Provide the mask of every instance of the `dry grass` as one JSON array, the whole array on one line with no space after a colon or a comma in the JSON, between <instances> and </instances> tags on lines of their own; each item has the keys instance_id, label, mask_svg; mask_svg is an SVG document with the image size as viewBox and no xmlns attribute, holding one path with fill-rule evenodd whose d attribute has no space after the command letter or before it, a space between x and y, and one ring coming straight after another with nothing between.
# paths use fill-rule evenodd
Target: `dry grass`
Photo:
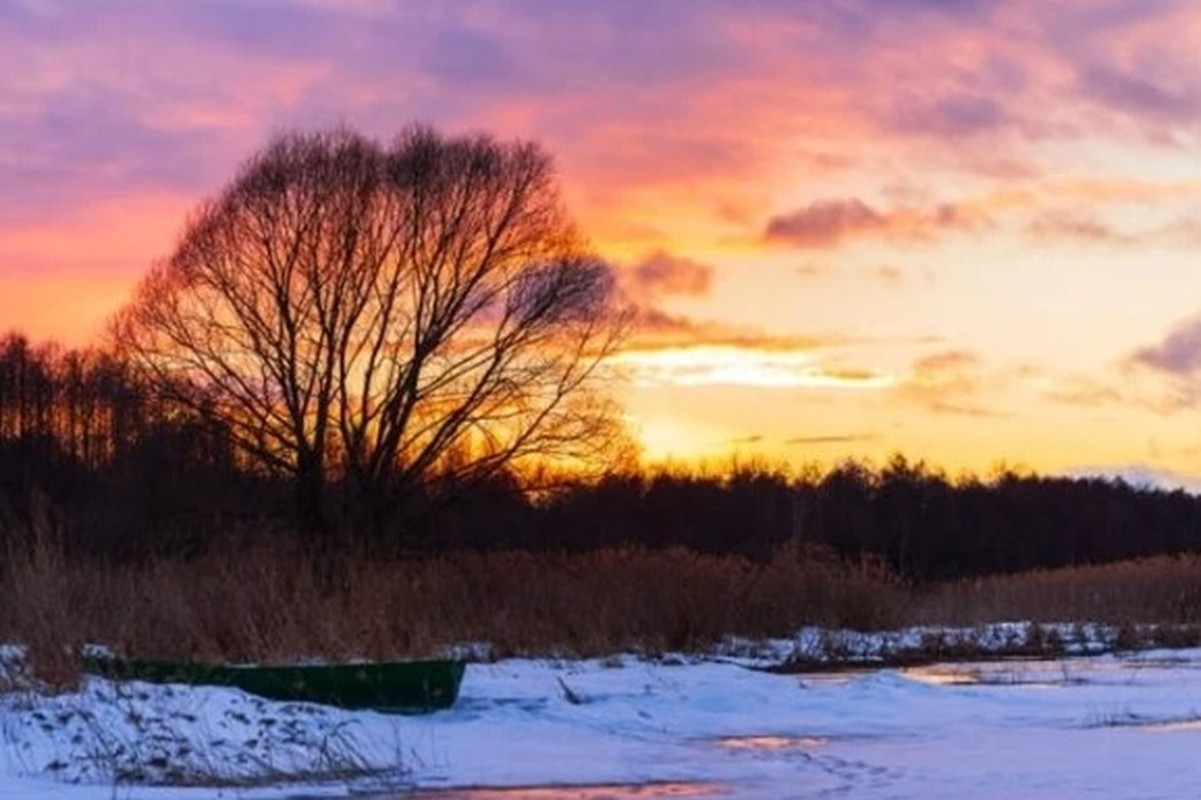
<instances>
[{"instance_id":1,"label":"dry grass","mask_svg":"<svg viewBox=\"0 0 1201 800\"><path fill-rule=\"evenodd\" d=\"M753 638L791 635L804 625L871 630L918 624L968 626L1000 621L1094 622L1131 627L1158 622L1164 631L1187 630L1192 643L1201 624L1201 557L1168 558L960 581L918 591L907 590L876 565L842 565L825 554L784 549L766 564L684 551L613 550L577 555L516 552L459 555L408 561L351 559L343 563L339 580L331 585L312 561L295 549L232 549L191 560L164 559L136 566L67 558L52 525L45 521L7 540L27 543L21 548L9 547L0 570L0 642L24 642L38 678L64 688L79 680L78 651L83 642L101 643L129 656L283 663L305 658L399 658L437 655L458 644L486 643L494 655L594 656L622 652L706 651L729 634Z\"/></svg>"},{"instance_id":2,"label":"dry grass","mask_svg":"<svg viewBox=\"0 0 1201 800\"><path fill-rule=\"evenodd\" d=\"M916 595L907 615L916 624L970 625L1007 620L1027 620L1037 622L1083 621L1123 625L1146 623L1189 625L1201 624L1201 556L1166 557L1168 556L1109 564L1040 571L952 582Z\"/></svg>"},{"instance_id":3,"label":"dry grass","mask_svg":"<svg viewBox=\"0 0 1201 800\"><path fill-rule=\"evenodd\" d=\"M315 658L390 658L428 656L462 643L485 642L495 655L526 654L598 655L625 650L649 652L706 650L729 633L757 637L788 635L805 624L867 629L895 626L906 593L877 569L847 567L821 557L784 550L767 565L682 551L616 550L576 556L511 552L392 562L349 560L332 590L309 561L295 550L245 550L185 561L163 560L136 567L66 559L51 537L38 537L31 549L11 553L0 571L0 641L27 642L38 676L63 686L77 673L72 655L83 642L103 643L126 655L265 662Z\"/></svg>"},{"instance_id":4,"label":"dry grass","mask_svg":"<svg viewBox=\"0 0 1201 800\"><path fill-rule=\"evenodd\" d=\"M71 689L80 682L79 649L84 640L76 611L87 597L79 591L83 588L74 582L62 550L58 531L43 519L30 531L29 544L26 549L6 548L4 564L0 566L0 619L4 620L0 642L21 642L27 649L25 667L46 684L61 689Z\"/></svg>"}]
</instances>

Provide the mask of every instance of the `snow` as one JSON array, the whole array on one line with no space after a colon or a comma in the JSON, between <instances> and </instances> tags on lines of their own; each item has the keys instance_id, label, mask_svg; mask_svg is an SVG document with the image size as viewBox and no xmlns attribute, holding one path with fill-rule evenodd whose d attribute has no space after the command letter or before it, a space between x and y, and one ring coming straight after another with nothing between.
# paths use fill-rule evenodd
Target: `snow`
<instances>
[{"instance_id":1,"label":"snow","mask_svg":"<svg viewBox=\"0 0 1201 800\"><path fill-rule=\"evenodd\" d=\"M769 674L730 658L644 660L631 655L600 660L512 660L470 666L455 708L427 716L403 717L261 701L232 690L90 682L78 692L49 699L16 692L0 700L0 800L82 800L115 797L173 800L339 796L384 788L527 787L515 794L479 793L477 797L519 797L544 784L591 785L663 784L659 796L919 798L1192 797L1201 783L1201 650L1175 650L1037 661L1008 661L804 675ZM152 747L156 733L173 748L185 741L196 756L166 759L173 766L220 773L241 788L112 787L111 758L97 758L99 740ZM302 774L303 783L250 785L253 770L238 771L239 756L277 776ZM349 765L380 771L356 782L321 782L321 775ZM144 777L157 774L143 753ZM614 787L593 796L621 796Z\"/></svg>"}]
</instances>

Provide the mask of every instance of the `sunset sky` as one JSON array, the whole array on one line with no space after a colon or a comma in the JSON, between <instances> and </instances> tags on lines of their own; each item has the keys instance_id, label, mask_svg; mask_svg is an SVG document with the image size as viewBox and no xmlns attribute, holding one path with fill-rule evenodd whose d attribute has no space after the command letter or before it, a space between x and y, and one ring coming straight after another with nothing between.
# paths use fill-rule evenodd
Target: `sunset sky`
<instances>
[{"instance_id":1,"label":"sunset sky","mask_svg":"<svg viewBox=\"0 0 1201 800\"><path fill-rule=\"evenodd\" d=\"M615 264L641 324L618 357L627 418L651 459L762 455L796 464L905 454L948 469L987 472L1000 463L1056 473L1122 473L1193 486L1201 475L1201 5L1194 0L835 0L824 2L665 0L89 0L0 0L0 327L81 345L94 339L153 260L167 256L191 208L225 184L241 161L281 130L345 125L384 139L417 120L451 133L481 131L538 140L555 156L568 206L599 252Z\"/></svg>"}]
</instances>

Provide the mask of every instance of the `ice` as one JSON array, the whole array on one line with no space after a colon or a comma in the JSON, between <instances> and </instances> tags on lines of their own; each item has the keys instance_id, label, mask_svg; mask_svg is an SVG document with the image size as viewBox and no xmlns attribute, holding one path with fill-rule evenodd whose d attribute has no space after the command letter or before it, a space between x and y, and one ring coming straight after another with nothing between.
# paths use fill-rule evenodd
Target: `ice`
<instances>
[{"instance_id":1,"label":"ice","mask_svg":"<svg viewBox=\"0 0 1201 800\"><path fill-rule=\"evenodd\" d=\"M423 797L525 797L597 797L710 796L744 798L804 798L834 795L858 798L1192 797L1201 785L1201 649L1032 661L1004 661L809 675L770 674L738 663L690 659L646 660L632 655L600 660L512 660L469 666L458 703L451 710L417 718L325 710L309 715L325 730L351 730L368 761L383 769L399 767L375 791L421 789ZM111 783L66 783L45 767L50 756L68 761L83 752L65 733L43 731L25 724L38 709L87 708L107 725L123 725L110 701L112 688L94 680L77 695L19 703L7 697L0 720L0 800L80 800L114 797ZM244 729L260 730L258 714L285 718L290 712L280 704L255 702L232 690L142 686L124 699L121 714L140 707L167 715L185 710L196 719L182 735L210 734L233 706L254 711ZM119 787L115 796L159 800L346 795L345 783L311 781L298 785L260 785L234 789Z\"/></svg>"}]
</instances>

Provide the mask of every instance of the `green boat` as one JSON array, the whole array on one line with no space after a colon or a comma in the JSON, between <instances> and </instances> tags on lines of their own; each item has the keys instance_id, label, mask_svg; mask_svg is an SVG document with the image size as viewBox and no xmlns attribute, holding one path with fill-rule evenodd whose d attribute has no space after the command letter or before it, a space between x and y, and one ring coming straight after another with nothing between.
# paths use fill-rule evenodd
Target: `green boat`
<instances>
[{"instance_id":1,"label":"green boat","mask_svg":"<svg viewBox=\"0 0 1201 800\"><path fill-rule=\"evenodd\" d=\"M464 662L451 660L432 660L376 663L284 666L216 665L187 661L124 659L102 656L84 657L84 672L109 679L229 687L272 700L321 703L348 709L367 709L395 713L426 713L448 708L455 702L465 670Z\"/></svg>"}]
</instances>

